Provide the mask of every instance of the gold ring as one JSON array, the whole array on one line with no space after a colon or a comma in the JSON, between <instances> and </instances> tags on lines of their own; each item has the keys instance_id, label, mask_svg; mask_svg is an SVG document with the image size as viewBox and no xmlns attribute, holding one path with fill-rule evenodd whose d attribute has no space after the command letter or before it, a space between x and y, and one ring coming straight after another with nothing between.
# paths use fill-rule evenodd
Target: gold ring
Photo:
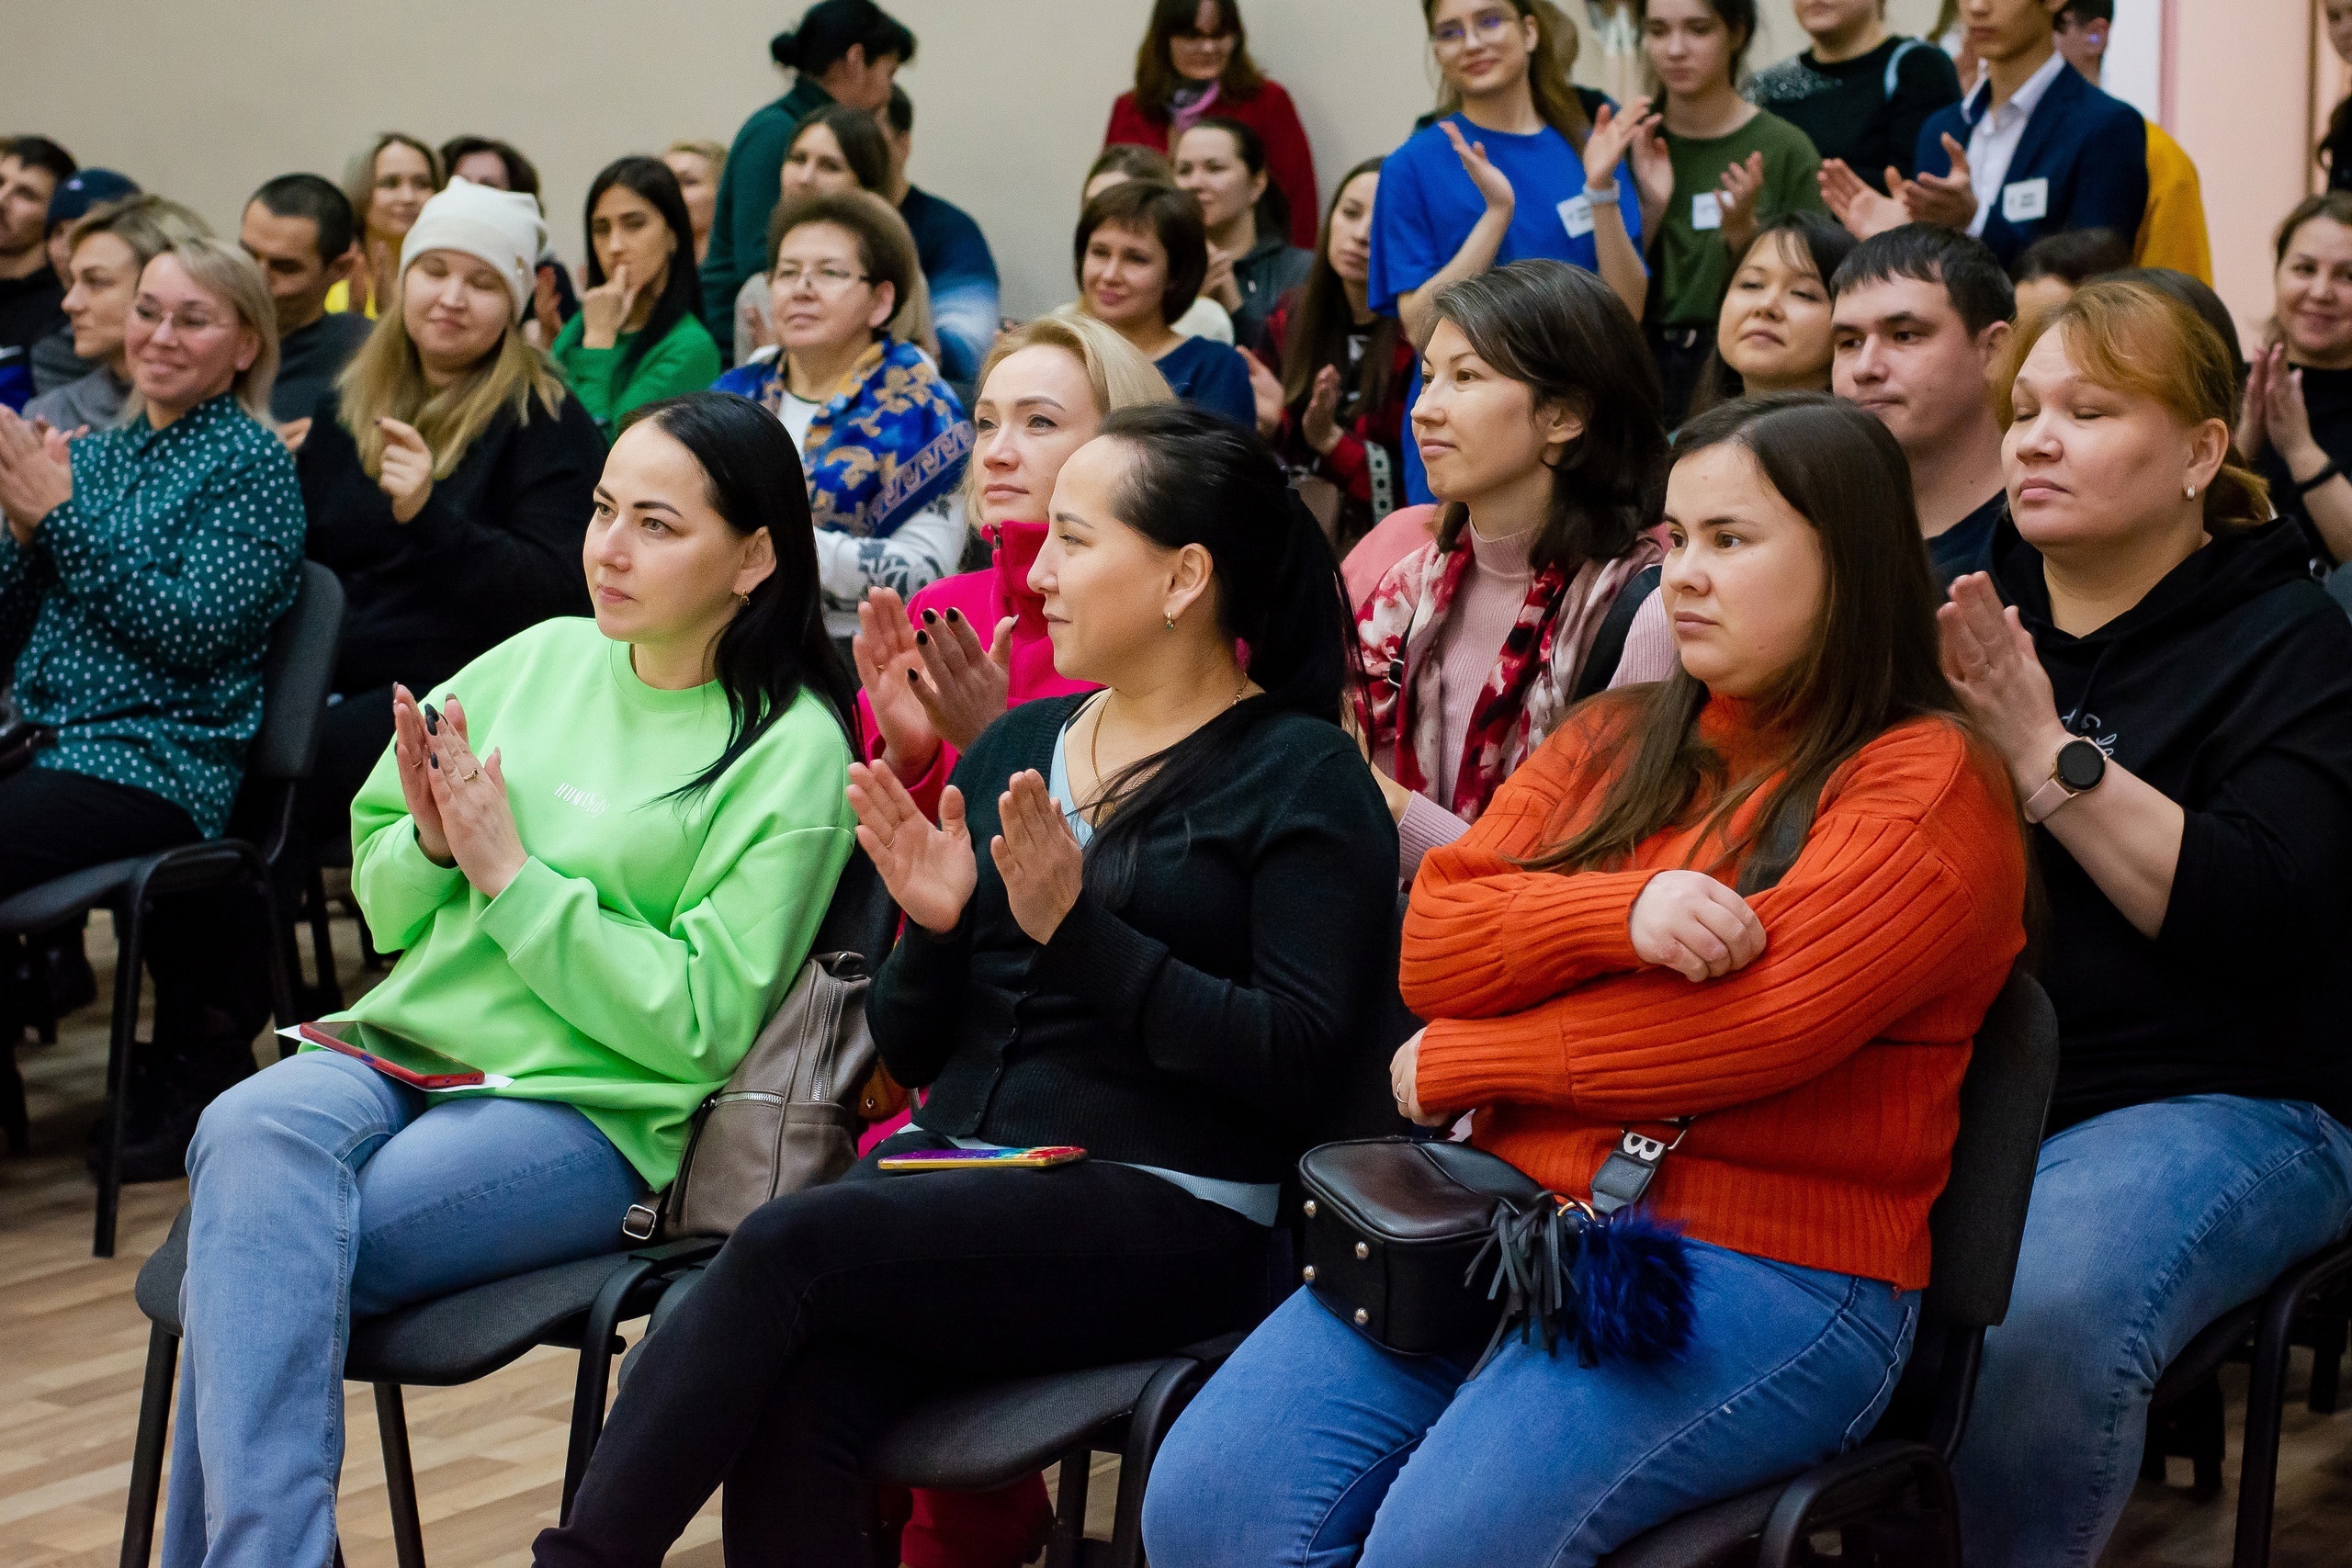
<instances>
[{"instance_id":1,"label":"gold ring","mask_svg":"<svg viewBox=\"0 0 2352 1568\"><path fill-rule=\"evenodd\" d=\"M470 783L479 776L481 771L481 767L477 767L459 776L459 783Z\"/></svg>"}]
</instances>

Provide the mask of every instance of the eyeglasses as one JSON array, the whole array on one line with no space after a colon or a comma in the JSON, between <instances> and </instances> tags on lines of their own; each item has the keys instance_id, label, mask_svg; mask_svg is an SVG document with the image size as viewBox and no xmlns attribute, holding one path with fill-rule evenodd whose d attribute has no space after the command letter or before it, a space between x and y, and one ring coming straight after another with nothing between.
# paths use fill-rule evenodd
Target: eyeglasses
<instances>
[{"instance_id":1,"label":"eyeglasses","mask_svg":"<svg viewBox=\"0 0 2352 1568\"><path fill-rule=\"evenodd\" d=\"M847 271L836 265L823 265L806 269L797 263L780 264L770 276L775 286L789 290L807 281L814 290L829 293L840 291L854 283L872 281L870 275Z\"/></svg>"},{"instance_id":2,"label":"eyeglasses","mask_svg":"<svg viewBox=\"0 0 2352 1568\"><path fill-rule=\"evenodd\" d=\"M200 309L166 311L150 299L141 297L132 305L132 314L139 321L152 329L159 328L168 320L178 335L201 335L231 325L231 320Z\"/></svg>"},{"instance_id":3,"label":"eyeglasses","mask_svg":"<svg viewBox=\"0 0 2352 1568\"><path fill-rule=\"evenodd\" d=\"M1461 49L1473 32L1479 41L1489 43L1501 40L1517 18L1510 13L1500 9L1483 13L1472 18L1466 29L1463 23L1450 22L1436 28L1431 35L1433 42L1441 49L1450 51Z\"/></svg>"}]
</instances>

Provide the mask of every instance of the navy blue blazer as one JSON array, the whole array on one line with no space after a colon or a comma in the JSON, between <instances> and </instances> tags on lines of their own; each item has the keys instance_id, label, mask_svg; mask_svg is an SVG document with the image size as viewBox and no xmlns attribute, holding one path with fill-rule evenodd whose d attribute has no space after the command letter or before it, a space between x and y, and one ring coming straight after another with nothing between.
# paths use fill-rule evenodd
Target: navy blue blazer
<instances>
[{"instance_id":1,"label":"navy blue blazer","mask_svg":"<svg viewBox=\"0 0 2352 1568\"><path fill-rule=\"evenodd\" d=\"M2024 249L2043 236L2069 230L2107 228L2132 243L2142 222L2149 197L2145 121L2135 108L2092 85L2078 71L2062 68L2028 119L2001 191L1976 191L1980 198L1991 195L1991 207L1981 236L2005 266L2012 266ZM1968 98L1934 114L1922 128L1917 153L1920 174L1949 175L1952 162L1940 139L1949 133L1965 148L1973 124L1964 117ZM2040 216L2008 217L2004 208L2025 214L2040 206Z\"/></svg>"}]
</instances>

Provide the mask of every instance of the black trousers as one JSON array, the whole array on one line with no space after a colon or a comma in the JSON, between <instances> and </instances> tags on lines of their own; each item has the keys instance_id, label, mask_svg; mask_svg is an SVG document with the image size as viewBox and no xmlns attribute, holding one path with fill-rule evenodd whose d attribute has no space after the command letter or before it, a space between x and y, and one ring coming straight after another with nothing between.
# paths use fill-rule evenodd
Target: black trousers
<instances>
[{"instance_id":1,"label":"black trousers","mask_svg":"<svg viewBox=\"0 0 2352 1568\"><path fill-rule=\"evenodd\" d=\"M568 1527L541 1533L534 1546L537 1563L656 1565L710 1494L724 1483L725 1555L730 1568L769 1564L868 1568L861 1455L913 1403L960 1385L1139 1359L1253 1324L1271 1304L1270 1231L1143 1170L1091 1161L1044 1171L983 1170L882 1176L875 1162L886 1154L946 1146L946 1141L912 1128L885 1143L837 1184L775 1200L739 1228L674 1315L645 1344L587 1472Z\"/></svg>"},{"instance_id":2,"label":"black trousers","mask_svg":"<svg viewBox=\"0 0 2352 1568\"><path fill-rule=\"evenodd\" d=\"M262 912L249 894L223 891L186 896L159 903L147 943L147 966L156 984L156 1042L184 1050L243 1048L266 1021L270 1006ZM151 791L57 769L33 766L0 781L0 898L67 874L113 860L150 854L196 841L202 836L186 810Z\"/></svg>"}]
</instances>

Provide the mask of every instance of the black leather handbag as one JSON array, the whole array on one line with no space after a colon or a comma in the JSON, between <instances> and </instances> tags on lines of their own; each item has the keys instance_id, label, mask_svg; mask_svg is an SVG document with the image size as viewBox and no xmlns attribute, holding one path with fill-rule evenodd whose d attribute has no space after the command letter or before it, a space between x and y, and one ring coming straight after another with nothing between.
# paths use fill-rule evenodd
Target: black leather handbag
<instances>
[{"instance_id":1,"label":"black leather handbag","mask_svg":"<svg viewBox=\"0 0 2352 1568\"><path fill-rule=\"evenodd\" d=\"M1473 1269L1490 1241L1498 1203L1524 1208L1539 1197L1542 1185L1496 1156L1459 1144L1379 1138L1323 1145L1303 1157L1298 1169L1306 1193L1303 1280L1327 1305L1382 1346L1408 1355L1453 1350L1492 1334L1504 1306L1472 1284Z\"/></svg>"},{"instance_id":2,"label":"black leather handbag","mask_svg":"<svg viewBox=\"0 0 2352 1568\"><path fill-rule=\"evenodd\" d=\"M1678 1118L1670 1140L1628 1128L1593 1179L1589 1202L1552 1192L1502 1158L1464 1145L1395 1138L1332 1143L1310 1150L1299 1163L1306 1201L1303 1280L1328 1308L1385 1348L1406 1355L1458 1351L1487 1338L1482 1369L1512 1327L1541 1334L1548 1348L1568 1337L1585 1361L1669 1359L1687 1344L1690 1329L1690 1275L1678 1234L1649 1220L1638 1202L1690 1120ZM1800 854L1816 810L1809 805L1782 812L1743 871L1736 888L1745 897L1776 884Z\"/></svg>"}]
</instances>

